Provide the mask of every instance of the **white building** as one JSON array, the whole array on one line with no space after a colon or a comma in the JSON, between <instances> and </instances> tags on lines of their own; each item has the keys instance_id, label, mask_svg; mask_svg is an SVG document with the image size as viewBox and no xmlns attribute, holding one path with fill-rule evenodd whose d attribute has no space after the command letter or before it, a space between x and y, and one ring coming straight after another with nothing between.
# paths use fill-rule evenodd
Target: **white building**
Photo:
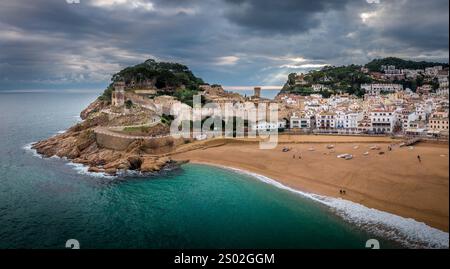
<instances>
[{"instance_id":1,"label":"white building","mask_svg":"<svg viewBox=\"0 0 450 269\"><path fill-rule=\"evenodd\" d=\"M252 126L252 129L258 131L269 131L281 129L285 129L286 127L286 123L285 121L269 122L263 121L261 121Z\"/></svg>"},{"instance_id":2,"label":"white building","mask_svg":"<svg viewBox=\"0 0 450 269\"><path fill-rule=\"evenodd\" d=\"M371 95L379 95L382 93L392 93L400 91L404 90L403 89L403 85L399 84L362 84L361 87L365 92L366 94Z\"/></svg>"},{"instance_id":3,"label":"white building","mask_svg":"<svg viewBox=\"0 0 450 269\"><path fill-rule=\"evenodd\" d=\"M401 79L405 77L403 70L399 69L396 69L396 67L392 65L382 65L381 68L384 72L383 78L392 80L396 79Z\"/></svg>"},{"instance_id":4,"label":"white building","mask_svg":"<svg viewBox=\"0 0 450 269\"><path fill-rule=\"evenodd\" d=\"M403 69L402 71L404 74L406 78L415 79L416 79L418 75L422 74L424 71L425 70L416 69L418 70L408 69Z\"/></svg>"},{"instance_id":5,"label":"white building","mask_svg":"<svg viewBox=\"0 0 450 269\"><path fill-rule=\"evenodd\" d=\"M330 112L325 111L318 113L316 116L316 128L319 129L335 129L336 127L337 114L333 112Z\"/></svg>"},{"instance_id":6,"label":"white building","mask_svg":"<svg viewBox=\"0 0 450 269\"><path fill-rule=\"evenodd\" d=\"M328 90L330 89L329 86L321 84L314 84L313 83L312 88L314 92L318 92Z\"/></svg>"},{"instance_id":7,"label":"white building","mask_svg":"<svg viewBox=\"0 0 450 269\"><path fill-rule=\"evenodd\" d=\"M393 133L396 122L396 117L394 111L376 110L372 110L374 111L371 111L369 116L371 123L371 131L375 133Z\"/></svg>"},{"instance_id":8,"label":"white building","mask_svg":"<svg viewBox=\"0 0 450 269\"><path fill-rule=\"evenodd\" d=\"M303 113L299 114L295 112L294 112L290 119L290 128L292 129L297 128L306 130L310 130L315 128L315 120L314 116Z\"/></svg>"},{"instance_id":9,"label":"white building","mask_svg":"<svg viewBox=\"0 0 450 269\"><path fill-rule=\"evenodd\" d=\"M348 112L344 114L344 118L343 125L344 129L348 130L349 131L356 131L358 127L358 123L363 119L364 115L363 113L359 112Z\"/></svg>"}]
</instances>

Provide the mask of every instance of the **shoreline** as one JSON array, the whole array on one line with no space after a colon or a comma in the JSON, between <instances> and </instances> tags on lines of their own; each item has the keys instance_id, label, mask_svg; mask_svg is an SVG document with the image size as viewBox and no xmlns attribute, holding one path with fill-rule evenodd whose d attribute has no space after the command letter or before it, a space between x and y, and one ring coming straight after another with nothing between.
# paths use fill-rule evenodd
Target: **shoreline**
<instances>
[{"instance_id":1,"label":"shoreline","mask_svg":"<svg viewBox=\"0 0 450 269\"><path fill-rule=\"evenodd\" d=\"M225 169L249 176L265 183L315 201L329 207L337 216L354 225L380 236L389 237L389 239L411 248L449 248L448 240L449 236L448 232L433 227L423 222L386 211L369 207L363 204L348 200L334 197L309 191L305 191L285 184L274 177L268 176L263 173L252 171L246 168L224 165L213 159L209 161L189 160L192 164L207 165ZM75 163L67 159L54 156L48 159L56 158L67 161L66 164L74 169L77 173L95 177L103 177L113 179L118 178L115 176L109 176L103 173L87 172L87 168L84 164ZM46 159L34 149L30 146L34 143L30 143L22 147L23 149L32 153L34 157ZM373 226L371 229L368 225ZM391 233L394 229L395 233Z\"/></svg>"},{"instance_id":2,"label":"shoreline","mask_svg":"<svg viewBox=\"0 0 450 269\"><path fill-rule=\"evenodd\" d=\"M192 161L189 163L215 167L231 171L251 177L261 182L272 186L279 189L287 191L326 206L332 210L334 214L348 222L376 235L386 237L390 240L396 241L402 245L411 248L441 248L445 249L449 247L449 233L430 226L425 223L411 218L407 218L377 209L367 207L362 204L356 203L352 201L303 191L287 186L275 179L256 173L241 169L210 162ZM393 229L399 234L392 234ZM366 225L374 225L370 228Z\"/></svg>"},{"instance_id":3,"label":"shoreline","mask_svg":"<svg viewBox=\"0 0 450 269\"><path fill-rule=\"evenodd\" d=\"M336 143L334 149L330 150L325 147L330 143L328 138L314 138L322 142L306 140L300 143L296 137L290 144L283 141L273 150L259 150L257 144L240 141L222 144L216 147L191 148L183 151L176 152L170 156L176 160L189 160L194 163L212 164L239 169L272 178L289 187L303 192L312 193L337 198L343 198L350 201L407 218L411 218L448 233L449 211L449 182L448 161L449 151L448 144L421 143L412 147L400 147L394 146L391 152L388 147L393 141L378 142L381 150L369 150L374 145L373 141L356 141ZM354 160L344 160L335 157L349 152L354 155ZM285 146L292 149L287 153L281 151ZM345 194L339 193L340 188L346 190ZM422 156L422 161L416 160L418 155ZM363 152L370 152L364 156ZM314 148L313 152L308 150Z\"/></svg>"},{"instance_id":4,"label":"shoreline","mask_svg":"<svg viewBox=\"0 0 450 269\"><path fill-rule=\"evenodd\" d=\"M23 146L22 149L30 153L35 157L44 160L49 160L54 159L58 160L63 161L65 165L71 167L77 174L82 175L99 178L102 178L111 180L115 180L132 176L135 177L146 177L159 174L165 171L169 171L175 167L179 167L185 163L183 162L178 162L172 165L168 165L162 169L156 172L144 172L132 170L126 170L118 171L115 175L111 175L105 172L99 172L89 171L89 166L85 164L81 163L74 162L74 160L69 159L66 157L60 157L56 155L49 157L44 156L43 154L39 154L33 146L36 142L31 142Z\"/></svg>"}]
</instances>

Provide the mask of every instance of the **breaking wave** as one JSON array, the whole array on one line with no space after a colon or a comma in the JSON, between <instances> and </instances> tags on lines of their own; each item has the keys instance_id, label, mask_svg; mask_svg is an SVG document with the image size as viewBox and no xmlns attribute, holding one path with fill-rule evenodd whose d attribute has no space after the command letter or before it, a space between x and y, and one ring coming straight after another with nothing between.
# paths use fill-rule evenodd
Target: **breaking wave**
<instances>
[{"instance_id":1,"label":"breaking wave","mask_svg":"<svg viewBox=\"0 0 450 269\"><path fill-rule=\"evenodd\" d=\"M105 178L112 179L116 178L116 176L112 176L105 173L90 172L88 171L88 167L82 164L72 162L66 158L65 157L61 158L57 156L56 155L49 158L45 158L34 149L33 150L32 145L37 142L32 142L23 146L23 149L33 154L34 157L37 157L43 159L61 159L65 161L67 161L66 165L71 166L76 172L80 174L85 175L96 177L100 177Z\"/></svg>"},{"instance_id":2,"label":"breaking wave","mask_svg":"<svg viewBox=\"0 0 450 269\"><path fill-rule=\"evenodd\" d=\"M449 248L449 233L440 230L429 226L422 222L417 221L411 218L407 218L372 208L347 200L309 193L300 191L289 187L271 178L258 174L243 170L219 165L213 165L234 171L238 173L251 176L263 182L284 190L292 192L313 200L329 207L338 215L349 222L376 235L394 240L399 243L408 248Z\"/></svg>"}]
</instances>

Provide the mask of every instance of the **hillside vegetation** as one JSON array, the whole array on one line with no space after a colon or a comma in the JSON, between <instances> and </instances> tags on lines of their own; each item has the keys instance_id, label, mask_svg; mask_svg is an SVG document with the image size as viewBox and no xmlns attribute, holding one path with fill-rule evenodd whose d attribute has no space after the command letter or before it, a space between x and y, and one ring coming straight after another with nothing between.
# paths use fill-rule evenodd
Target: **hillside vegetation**
<instances>
[{"instance_id":1,"label":"hillside vegetation","mask_svg":"<svg viewBox=\"0 0 450 269\"><path fill-rule=\"evenodd\" d=\"M381 66L386 65L393 65L398 69L424 69L428 67L438 66L440 65L444 67L449 67L448 63L429 62L423 61L417 62L419 61L404 60L399 58L393 57L389 57L387 58L379 59L375 59L365 65L365 67L369 69L369 71L376 72L381 72L382 70Z\"/></svg>"},{"instance_id":2,"label":"hillside vegetation","mask_svg":"<svg viewBox=\"0 0 450 269\"><path fill-rule=\"evenodd\" d=\"M433 89L437 89L439 85L436 78L431 79L420 75L415 78L406 78L399 80L386 81L381 79L372 77L370 72L381 72L381 65L393 65L398 69L422 69L435 66L440 65L444 68L450 66L446 63L424 62L417 62L391 57L382 59L376 59L368 63L364 67L368 68L368 73L362 71L363 66L357 65L337 66L328 66L324 67L320 70L313 70L304 75L302 84L297 82L298 76L295 72L288 75L288 79L280 93L288 93L300 95L309 95L314 93L321 94L326 98L333 94L342 93L348 93L360 97L364 95L364 91L360 89L362 84L371 83L395 83L402 84L404 88L409 88L415 91L420 86L427 84L432 85ZM324 86L320 91L313 91L313 84L319 84Z\"/></svg>"},{"instance_id":3,"label":"hillside vegetation","mask_svg":"<svg viewBox=\"0 0 450 269\"><path fill-rule=\"evenodd\" d=\"M113 75L111 80L113 81L99 98L99 99L111 102L111 94L114 89L113 85L114 82L123 81L128 85L133 82L138 83L146 81L152 81L156 89L158 95L168 95L173 96L183 102L187 103L192 102L192 96L196 94L199 90L199 85L204 84L204 81L200 78L195 76L187 66L177 63L161 62L157 62L153 59L149 59L142 63L134 66L128 67Z\"/></svg>"},{"instance_id":4,"label":"hillside vegetation","mask_svg":"<svg viewBox=\"0 0 450 269\"><path fill-rule=\"evenodd\" d=\"M312 86L314 84L321 84L326 86L330 89L323 90L315 93L321 94L325 97L328 97L332 94L340 92L354 94L360 97L363 93L360 89L360 85L364 83L368 83L372 82L372 78L368 75L362 72L361 71L361 66L355 65L351 65L347 66L338 66L340 67L329 66L325 67L318 71L314 70L305 75L304 78L308 85L296 85L295 79L297 74L293 73L289 74L288 79L281 92L282 93L291 93L301 95L308 95L314 92Z\"/></svg>"}]
</instances>

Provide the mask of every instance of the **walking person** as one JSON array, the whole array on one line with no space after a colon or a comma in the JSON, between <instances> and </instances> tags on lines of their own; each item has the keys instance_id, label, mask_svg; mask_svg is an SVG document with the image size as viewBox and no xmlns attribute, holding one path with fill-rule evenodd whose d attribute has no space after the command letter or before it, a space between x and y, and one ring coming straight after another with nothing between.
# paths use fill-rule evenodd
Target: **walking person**
<instances>
[{"instance_id":1,"label":"walking person","mask_svg":"<svg viewBox=\"0 0 450 269\"><path fill-rule=\"evenodd\" d=\"M421 163L421 158L419 154L417 157L417 158L420 163Z\"/></svg>"}]
</instances>

